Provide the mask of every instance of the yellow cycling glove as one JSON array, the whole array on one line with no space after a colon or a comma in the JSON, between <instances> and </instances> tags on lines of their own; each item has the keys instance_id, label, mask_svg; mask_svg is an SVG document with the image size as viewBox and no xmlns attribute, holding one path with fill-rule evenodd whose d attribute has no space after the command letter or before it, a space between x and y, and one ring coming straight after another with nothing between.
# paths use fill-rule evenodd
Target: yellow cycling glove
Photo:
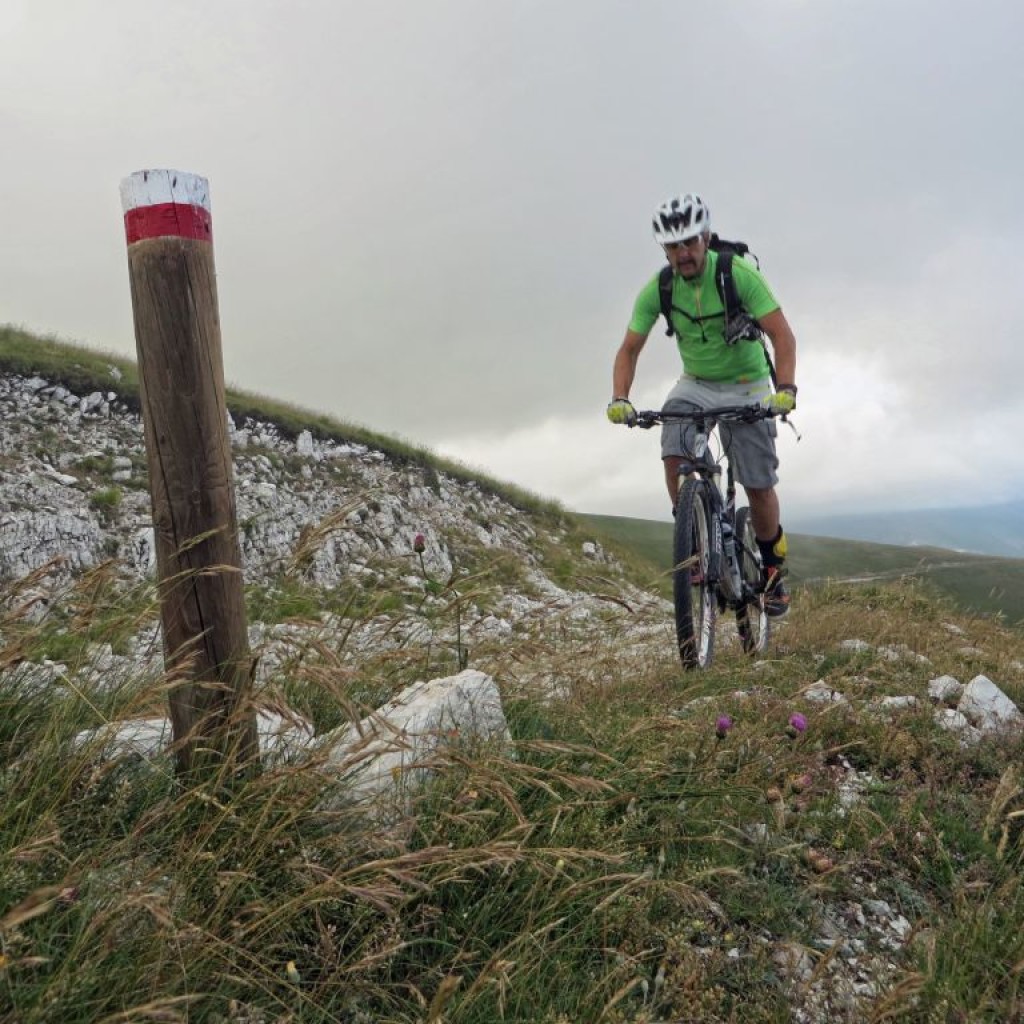
<instances>
[{"instance_id":1,"label":"yellow cycling glove","mask_svg":"<svg viewBox=\"0 0 1024 1024\"><path fill-rule=\"evenodd\" d=\"M761 404L766 409L777 415L785 415L795 410L797 389L794 385L781 385L776 392L763 399Z\"/></svg>"},{"instance_id":2,"label":"yellow cycling glove","mask_svg":"<svg viewBox=\"0 0 1024 1024\"><path fill-rule=\"evenodd\" d=\"M627 398L615 398L608 404L606 414L609 421L614 424L631 426L635 424L637 419L636 410Z\"/></svg>"}]
</instances>

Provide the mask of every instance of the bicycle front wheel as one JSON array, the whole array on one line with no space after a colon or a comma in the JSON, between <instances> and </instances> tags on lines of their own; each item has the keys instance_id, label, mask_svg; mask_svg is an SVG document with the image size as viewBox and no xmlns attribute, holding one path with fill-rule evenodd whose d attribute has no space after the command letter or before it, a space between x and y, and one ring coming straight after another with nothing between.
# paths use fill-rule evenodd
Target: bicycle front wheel
<instances>
[{"instance_id":1,"label":"bicycle front wheel","mask_svg":"<svg viewBox=\"0 0 1024 1024\"><path fill-rule=\"evenodd\" d=\"M739 510L736 517L735 535L742 579L743 603L736 613L738 631L744 652L753 655L762 653L767 647L770 630L770 621L765 611L765 597L762 584L760 559L750 509L745 507Z\"/></svg>"},{"instance_id":2,"label":"bicycle front wheel","mask_svg":"<svg viewBox=\"0 0 1024 1024\"><path fill-rule=\"evenodd\" d=\"M710 537L708 509L704 482L698 479L689 479L682 484L677 503L674 532L674 554L673 587L678 650L684 669L705 668L712 662L716 611L710 575Z\"/></svg>"}]
</instances>

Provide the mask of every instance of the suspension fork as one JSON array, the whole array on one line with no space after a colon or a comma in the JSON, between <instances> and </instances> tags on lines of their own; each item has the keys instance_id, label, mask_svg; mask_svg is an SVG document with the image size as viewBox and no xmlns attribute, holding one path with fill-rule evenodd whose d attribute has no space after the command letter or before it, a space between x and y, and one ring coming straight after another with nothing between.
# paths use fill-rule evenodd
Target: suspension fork
<instances>
[{"instance_id":1,"label":"suspension fork","mask_svg":"<svg viewBox=\"0 0 1024 1024\"><path fill-rule=\"evenodd\" d=\"M742 593L742 578L740 566L740 546L742 542L735 532L736 516L735 512L736 488L733 470L730 463L726 472L726 486L724 498L717 482L711 489L712 516L714 520L716 579L726 602L734 602L740 600Z\"/></svg>"},{"instance_id":2,"label":"suspension fork","mask_svg":"<svg viewBox=\"0 0 1024 1024\"><path fill-rule=\"evenodd\" d=\"M712 478L711 472L706 472L709 468L707 453L709 441L708 432L703 420L695 422L697 429L694 439L694 450L690 452L685 452L681 458L677 470L675 484L675 504L678 505L678 495L687 479L700 478L706 482Z\"/></svg>"},{"instance_id":3,"label":"suspension fork","mask_svg":"<svg viewBox=\"0 0 1024 1024\"><path fill-rule=\"evenodd\" d=\"M725 513L733 524L735 523L736 505L736 489L734 472L731 463L727 467L725 505Z\"/></svg>"},{"instance_id":4,"label":"suspension fork","mask_svg":"<svg viewBox=\"0 0 1024 1024\"><path fill-rule=\"evenodd\" d=\"M752 551L747 543L746 537L738 534L735 529L736 523L736 488L734 472L730 463L727 469L727 480L725 513L732 528L733 550L735 561L735 565L742 587L743 559L745 555L759 565L761 564L761 555L755 547Z\"/></svg>"}]
</instances>

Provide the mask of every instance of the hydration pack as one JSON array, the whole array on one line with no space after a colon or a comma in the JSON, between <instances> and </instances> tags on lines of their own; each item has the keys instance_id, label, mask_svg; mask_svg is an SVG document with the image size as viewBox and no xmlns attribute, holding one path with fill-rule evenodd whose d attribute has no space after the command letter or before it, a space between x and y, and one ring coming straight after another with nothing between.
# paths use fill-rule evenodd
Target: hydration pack
<instances>
[{"instance_id":1,"label":"hydration pack","mask_svg":"<svg viewBox=\"0 0 1024 1024\"><path fill-rule=\"evenodd\" d=\"M725 317L725 341L728 346L743 341L759 341L764 348L764 334L757 320L744 309L738 293L732 273L733 260L737 257L744 258L749 254L759 270L759 262L745 242L723 240L715 233L711 233L708 248L718 254L715 276L715 286L723 306L723 312L694 317L672 304L672 294L674 274L671 264L663 267L659 274L659 288L660 310L666 322L666 335L673 336L677 333L672 322L671 313L676 312L692 322L698 324L721 316ZM774 366L766 348L765 353L773 383L775 379Z\"/></svg>"},{"instance_id":2,"label":"hydration pack","mask_svg":"<svg viewBox=\"0 0 1024 1024\"><path fill-rule=\"evenodd\" d=\"M676 334L670 315L673 311L696 323L722 316L726 317L725 338L727 344L734 344L741 340L761 340L763 333L757 321L744 310L732 274L733 259L737 256L742 258L749 254L759 269L759 263L745 242L723 240L713 232L710 237L709 248L718 254L715 278L715 284L725 312L696 317L672 305L673 270L670 264L663 267L659 275L659 292L661 312L667 323L666 335L671 336Z\"/></svg>"}]
</instances>

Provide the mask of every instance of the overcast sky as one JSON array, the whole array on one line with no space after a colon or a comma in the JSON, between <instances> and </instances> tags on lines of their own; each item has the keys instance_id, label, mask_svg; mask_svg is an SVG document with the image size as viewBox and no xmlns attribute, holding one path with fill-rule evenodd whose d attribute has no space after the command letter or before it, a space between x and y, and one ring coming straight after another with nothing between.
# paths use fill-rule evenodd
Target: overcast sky
<instances>
[{"instance_id":1,"label":"overcast sky","mask_svg":"<svg viewBox=\"0 0 1024 1024\"><path fill-rule=\"evenodd\" d=\"M653 208L673 194L693 189L707 199L717 231L750 242L798 337L799 434L780 433L782 520L820 511L976 503L1024 497L1024 184L1024 3L1014 0L550 0L287 0L0 0L0 230L0 321L134 357L135 350L119 189L120 179L143 167L183 169L209 178L226 376L231 384L421 443L582 511L667 518L656 436L606 423L612 364L637 292L663 261L648 228ZM657 326L640 360L635 404L656 408L681 370L674 345Z\"/></svg>"}]
</instances>

